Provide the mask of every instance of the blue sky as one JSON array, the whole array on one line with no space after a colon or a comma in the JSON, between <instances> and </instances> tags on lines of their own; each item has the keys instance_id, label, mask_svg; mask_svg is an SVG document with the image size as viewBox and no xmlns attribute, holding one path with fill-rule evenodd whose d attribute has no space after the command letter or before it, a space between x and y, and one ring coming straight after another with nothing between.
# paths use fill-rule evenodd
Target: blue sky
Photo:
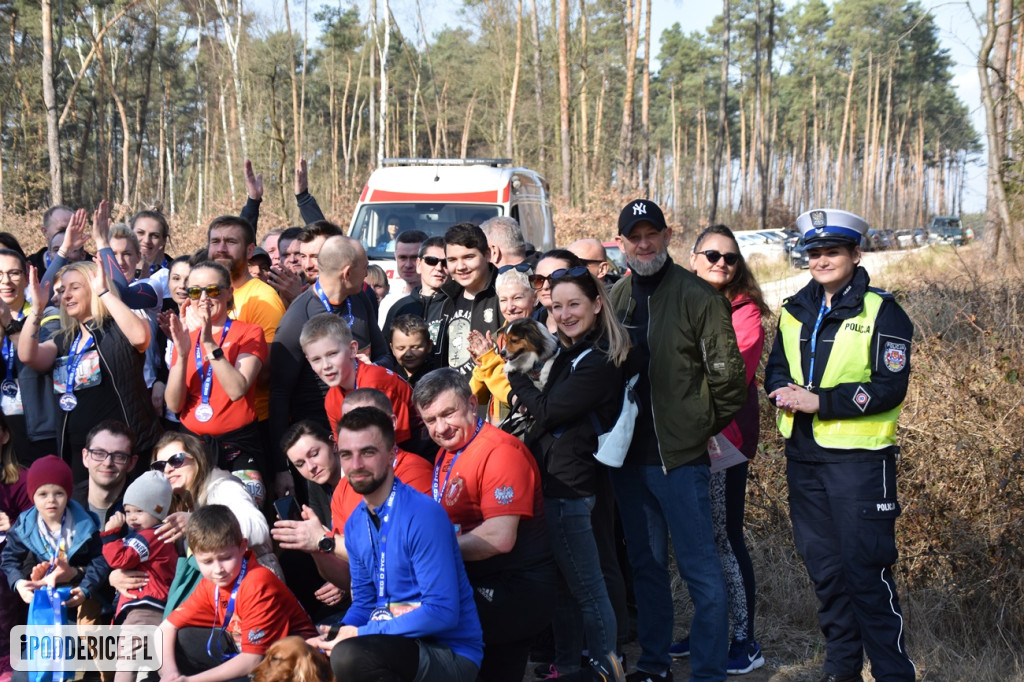
<instances>
[{"instance_id":1,"label":"blue sky","mask_svg":"<svg viewBox=\"0 0 1024 682\"><path fill-rule=\"evenodd\" d=\"M982 17L985 9L985 0L963 0L955 2L922 0L921 5L933 13L943 47L949 49L954 62L953 83L961 99L968 106L976 131L984 136L984 117L975 62L982 36L971 13ZM652 32L655 37L678 21L685 32L704 30L721 10L721 3L689 0L652 0ZM985 191L985 160L984 152L968 168L966 187L964 194L964 207L967 212L984 211ZM456 26L460 23L457 11L459 5L453 2L421 0L421 11L429 35L446 25ZM418 33L415 0L394 0L391 4L392 12L406 36ZM264 18L269 28L284 27L283 3L279 0L253 0L252 5ZM293 32L303 31L304 0L290 0ZM323 0L307 0L309 9L309 31L312 39L317 28L312 16L320 6L328 3ZM360 0L357 4L366 12L369 5L367 0ZM341 4L348 5L348 0L342 0Z\"/></svg>"}]
</instances>

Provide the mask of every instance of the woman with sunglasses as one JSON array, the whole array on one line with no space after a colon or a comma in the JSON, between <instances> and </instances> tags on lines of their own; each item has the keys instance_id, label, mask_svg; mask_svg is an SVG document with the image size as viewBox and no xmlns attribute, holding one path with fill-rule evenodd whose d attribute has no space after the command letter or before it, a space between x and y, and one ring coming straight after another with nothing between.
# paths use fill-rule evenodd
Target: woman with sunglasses
<instances>
[{"instance_id":1,"label":"woman with sunglasses","mask_svg":"<svg viewBox=\"0 0 1024 682\"><path fill-rule=\"evenodd\" d=\"M175 348L164 397L168 408L178 414L183 429L201 438L207 445L211 464L229 470L247 484L257 503L261 504L265 491L262 481L263 444L256 424L255 383L268 353L262 328L254 324L230 319L228 314L233 304L230 274L224 266L210 260L194 266L188 276L186 291L188 296L179 316L168 320Z\"/></svg>"},{"instance_id":2,"label":"woman with sunglasses","mask_svg":"<svg viewBox=\"0 0 1024 682\"><path fill-rule=\"evenodd\" d=\"M537 304L537 298L528 278L532 274L532 266L525 262L515 265L507 265L499 268L495 284L500 310L506 322L494 337L490 332L485 335L475 330L470 331L468 341L470 354L475 364L470 380L470 386L479 403L488 405L488 420L495 425L499 425L509 412L508 395L510 388L504 372L504 361L500 353L504 347L504 331L512 321L525 318L532 314Z\"/></svg>"},{"instance_id":3,"label":"woman with sunglasses","mask_svg":"<svg viewBox=\"0 0 1024 682\"><path fill-rule=\"evenodd\" d=\"M104 270L93 262L79 262L64 267L58 273L61 329L51 339L40 342L39 331L49 296L39 282L36 270L30 265L28 287L32 305L19 338L18 355L24 364L38 372L52 372L54 397L59 409L57 435L58 453L70 463L77 481L87 474L80 454L85 446L87 434L96 423L111 419L130 425L137 436L136 447L140 458L147 458L160 431L143 376L144 354L150 342L149 318L132 310L120 299L116 288L111 288Z\"/></svg>"},{"instance_id":4,"label":"woman with sunglasses","mask_svg":"<svg viewBox=\"0 0 1024 682\"><path fill-rule=\"evenodd\" d=\"M575 268L579 266L586 266L584 262L572 252L565 249L553 249L543 253L535 268L535 274L529 276L530 283L537 295L538 301L541 307L533 314L534 318L545 324L550 332L557 336L558 327L554 318L551 314L551 280L550 275L557 270Z\"/></svg>"},{"instance_id":5,"label":"woman with sunglasses","mask_svg":"<svg viewBox=\"0 0 1024 682\"><path fill-rule=\"evenodd\" d=\"M609 501L612 495L606 468L595 459L599 434L614 424L621 408L624 367L630 345L626 331L614 314L603 286L584 265L553 270L547 278L552 312L562 350L555 359L546 386L539 390L527 375L519 372L508 373L513 395L535 421L525 440L541 466L547 528L555 557L568 590L561 590L554 624L555 646L555 671L560 679L568 674L590 679L578 670L584 643L576 626L581 612L585 642L591 657L590 668L596 679L624 681L624 673L616 652L618 624L606 580L608 560L598 547L611 545L612 523L591 526L594 509Z\"/></svg>"},{"instance_id":6,"label":"woman with sunglasses","mask_svg":"<svg viewBox=\"0 0 1024 682\"><path fill-rule=\"evenodd\" d=\"M173 490L171 511L156 537L166 542L175 542L183 537L185 526L191 513L200 507L212 504L221 504L230 508L238 520L244 536L260 564L270 569L283 579L279 564L273 552L268 523L246 488L238 479L225 470L210 466L202 441L190 434L169 432L162 435L154 448L150 469L165 473Z\"/></svg>"},{"instance_id":7,"label":"woman with sunglasses","mask_svg":"<svg viewBox=\"0 0 1024 682\"><path fill-rule=\"evenodd\" d=\"M710 475L710 494L716 545L723 569L733 626L727 668L729 674L745 674L763 665L764 660L754 634L755 582L752 563L744 539L743 521L749 461L756 453L759 436L759 415L758 392L755 376L763 349L765 336L761 319L769 313L759 286L741 254L732 231L724 225L713 225L699 234L689 259L691 270L724 295L731 302L733 327L745 366L748 395L746 402L723 434L748 460ZM670 652L675 657L689 655L689 637L671 645Z\"/></svg>"}]
</instances>

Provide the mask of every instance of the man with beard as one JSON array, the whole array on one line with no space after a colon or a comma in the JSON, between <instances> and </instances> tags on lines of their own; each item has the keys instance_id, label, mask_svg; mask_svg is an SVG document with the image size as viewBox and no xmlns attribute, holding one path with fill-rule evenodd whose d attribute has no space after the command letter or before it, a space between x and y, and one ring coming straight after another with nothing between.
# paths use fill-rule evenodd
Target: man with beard
<instances>
[{"instance_id":1,"label":"man with beard","mask_svg":"<svg viewBox=\"0 0 1024 682\"><path fill-rule=\"evenodd\" d=\"M345 543L351 571L352 602L337 637L312 639L310 643L328 652L336 679L353 681L387 679L429 682L473 682L482 660L483 642L472 591L460 554L455 532L443 509L429 498L397 480L393 469L394 435L392 422L387 415L374 407L359 407L347 413L338 424L341 465L350 486L364 498L345 525Z\"/></svg>"},{"instance_id":2,"label":"man with beard","mask_svg":"<svg viewBox=\"0 0 1024 682\"><path fill-rule=\"evenodd\" d=\"M251 275L247 264L256 249L254 230L246 219L229 215L216 218L210 224L208 230L208 258L226 267L230 273L234 305L231 314L232 319L259 325L262 329L268 348L274 340L277 328L285 311L285 307L276 291L270 285ZM266 373L262 373L261 378L257 380L257 386L255 406L261 428L265 428L269 413L269 386L265 379ZM278 497L294 493L294 482L286 466L284 471L275 471L274 491Z\"/></svg>"},{"instance_id":3,"label":"man with beard","mask_svg":"<svg viewBox=\"0 0 1024 682\"><path fill-rule=\"evenodd\" d=\"M626 678L632 682L671 680L671 645L674 615L667 561L667 534L671 534L678 568L694 604L689 643L693 679L725 680L729 643L728 610L724 580L714 541L709 494L709 467L708 440L726 426L746 400L745 368L736 343L729 302L695 274L672 262L667 250L672 234L657 203L639 198L625 206L619 215L617 240L633 272L614 286L609 297L620 319L630 328L633 345L632 370L641 374L636 389L640 407L624 467L610 470L633 574L638 612L638 638L643 648L635 671Z\"/></svg>"}]
</instances>

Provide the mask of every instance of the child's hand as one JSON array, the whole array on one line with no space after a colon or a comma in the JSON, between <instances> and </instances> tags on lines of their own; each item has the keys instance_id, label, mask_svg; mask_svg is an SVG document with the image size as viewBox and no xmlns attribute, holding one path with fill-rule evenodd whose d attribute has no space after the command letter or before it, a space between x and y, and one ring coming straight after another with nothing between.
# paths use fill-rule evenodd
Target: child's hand
<instances>
[{"instance_id":1,"label":"child's hand","mask_svg":"<svg viewBox=\"0 0 1024 682\"><path fill-rule=\"evenodd\" d=\"M74 587L71 591L70 597L62 604L69 608L73 608L79 606L85 599L83 591L78 587Z\"/></svg>"},{"instance_id":2,"label":"child's hand","mask_svg":"<svg viewBox=\"0 0 1024 682\"><path fill-rule=\"evenodd\" d=\"M17 591L25 603L29 604L32 602L34 591L45 585L39 581L33 580L23 580L17 583Z\"/></svg>"},{"instance_id":3,"label":"child's hand","mask_svg":"<svg viewBox=\"0 0 1024 682\"><path fill-rule=\"evenodd\" d=\"M107 521L104 528L105 532L107 532L121 529L125 522L125 514L122 512L115 512Z\"/></svg>"},{"instance_id":4,"label":"child's hand","mask_svg":"<svg viewBox=\"0 0 1024 682\"><path fill-rule=\"evenodd\" d=\"M8 515L4 512L0 512L0 532L5 532L9 530L11 526L10 519Z\"/></svg>"},{"instance_id":5,"label":"child's hand","mask_svg":"<svg viewBox=\"0 0 1024 682\"><path fill-rule=\"evenodd\" d=\"M78 575L78 569L70 566L65 557L60 557L55 565L48 575L43 579L45 583L53 587L70 582Z\"/></svg>"},{"instance_id":6,"label":"child's hand","mask_svg":"<svg viewBox=\"0 0 1024 682\"><path fill-rule=\"evenodd\" d=\"M34 566L31 570L29 579L32 581L42 581L49 570L51 562L45 561Z\"/></svg>"}]
</instances>

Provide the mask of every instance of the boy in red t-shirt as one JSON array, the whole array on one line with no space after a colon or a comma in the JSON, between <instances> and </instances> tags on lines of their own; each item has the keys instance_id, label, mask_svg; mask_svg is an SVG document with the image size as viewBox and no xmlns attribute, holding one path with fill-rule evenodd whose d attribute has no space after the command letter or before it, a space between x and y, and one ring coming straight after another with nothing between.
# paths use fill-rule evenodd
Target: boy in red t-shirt
<instances>
[{"instance_id":1,"label":"boy in red t-shirt","mask_svg":"<svg viewBox=\"0 0 1024 682\"><path fill-rule=\"evenodd\" d=\"M205 673L202 679L217 682L248 676L262 659L271 644L287 636L296 635L306 639L318 635L311 620L287 587L270 571L257 563L247 546L236 517L227 506L207 505L194 511L186 527L186 540L195 557L203 579L189 598L160 625L163 636L163 653L162 682L182 682L186 675Z\"/></svg>"},{"instance_id":2,"label":"boy in red t-shirt","mask_svg":"<svg viewBox=\"0 0 1024 682\"><path fill-rule=\"evenodd\" d=\"M412 388L394 372L372 364L361 362L356 358L358 347L345 320L337 315L322 314L314 316L303 325L299 340L307 360L320 379L330 388L325 399L325 410L333 433L337 438L337 423L342 415L342 404L346 395L357 388L375 388L384 393L390 399L397 421L395 429L397 443L402 444L410 439L411 433L410 423Z\"/></svg>"}]
</instances>

